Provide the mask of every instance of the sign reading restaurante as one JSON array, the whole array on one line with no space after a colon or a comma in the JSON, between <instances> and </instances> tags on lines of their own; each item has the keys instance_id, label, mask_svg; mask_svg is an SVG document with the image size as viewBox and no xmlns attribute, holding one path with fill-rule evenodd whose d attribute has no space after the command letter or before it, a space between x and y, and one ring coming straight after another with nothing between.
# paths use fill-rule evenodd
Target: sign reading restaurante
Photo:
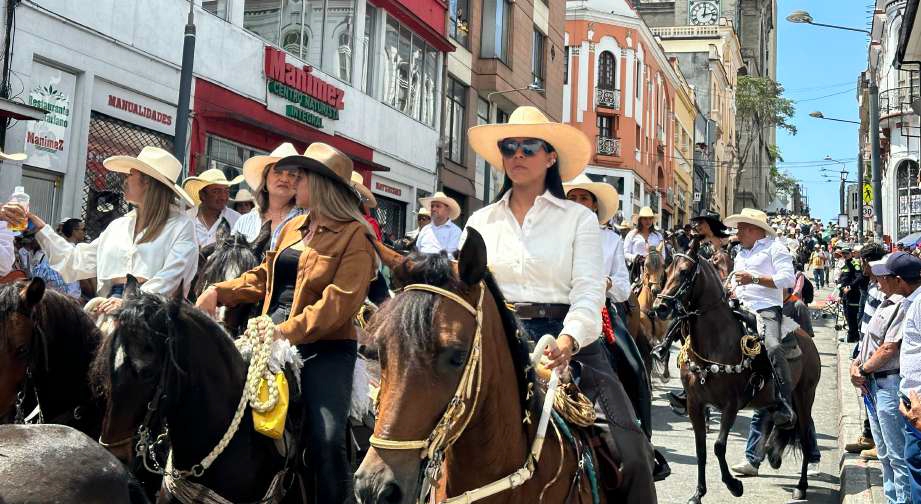
<instances>
[{"instance_id":1,"label":"sign reading restaurante","mask_svg":"<svg viewBox=\"0 0 921 504\"><path fill-rule=\"evenodd\" d=\"M290 118L317 128L324 128L321 116L334 120L339 120L339 111L344 109L344 90L326 82L312 74L313 67L305 65L301 68L286 62L286 53L271 46L265 46L264 68L268 92L285 100L284 114Z\"/></svg>"}]
</instances>

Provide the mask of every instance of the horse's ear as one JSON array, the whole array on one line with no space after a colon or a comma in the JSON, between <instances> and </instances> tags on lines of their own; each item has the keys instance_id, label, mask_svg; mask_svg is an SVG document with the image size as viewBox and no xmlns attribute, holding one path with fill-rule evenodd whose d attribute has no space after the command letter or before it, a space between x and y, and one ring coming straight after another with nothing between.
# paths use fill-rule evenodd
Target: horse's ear
<instances>
[{"instance_id":1,"label":"horse's ear","mask_svg":"<svg viewBox=\"0 0 921 504\"><path fill-rule=\"evenodd\" d=\"M22 301L30 310L38 304L43 298L46 287L44 280L35 276L21 292L20 295Z\"/></svg>"},{"instance_id":2,"label":"horse's ear","mask_svg":"<svg viewBox=\"0 0 921 504\"><path fill-rule=\"evenodd\" d=\"M463 246L460 250L458 264L458 271L460 279L467 285L473 285L481 281L485 276L487 269L487 255L486 244L479 232L470 226L465 229L466 237Z\"/></svg>"},{"instance_id":3,"label":"horse's ear","mask_svg":"<svg viewBox=\"0 0 921 504\"><path fill-rule=\"evenodd\" d=\"M699 250L699 246L702 239L701 235L695 235L691 240L689 244L688 251L687 251L690 256L695 257L697 256Z\"/></svg>"},{"instance_id":4,"label":"horse's ear","mask_svg":"<svg viewBox=\"0 0 921 504\"><path fill-rule=\"evenodd\" d=\"M138 296L140 292L140 285L136 277L130 274L128 274L126 278L126 282L123 294L123 299L130 299Z\"/></svg>"},{"instance_id":5,"label":"horse's ear","mask_svg":"<svg viewBox=\"0 0 921 504\"><path fill-rule=\"evenodd\" d=\"M222 243L230 236L231 230L230 226L228 221L221 216L221 220L216 231L215 235L216 239L216 243Z\"/></svg>"},{"instance_id":6,"label":"horse's ear","mask_svg":"<svg viewBox=\"0 0 921 504\"><path fill-rule=\"evenodd\" d=\"M664 255L664 253L666 245L666 241L664 240L659 243L659 244L656 248L656 249L659 253Z\"/></svg>"},{"instance_id":7,"label":"horse's ear","mask_svg":"<svg viewBox=\"0 0 921 504\"><path fill-rule=\"evenodd\" d=\"M174 301L180 302L185 299L184 295L185 289L185 279L182 279L179 285L170 298Z\"/></svg>"}]
</instances>

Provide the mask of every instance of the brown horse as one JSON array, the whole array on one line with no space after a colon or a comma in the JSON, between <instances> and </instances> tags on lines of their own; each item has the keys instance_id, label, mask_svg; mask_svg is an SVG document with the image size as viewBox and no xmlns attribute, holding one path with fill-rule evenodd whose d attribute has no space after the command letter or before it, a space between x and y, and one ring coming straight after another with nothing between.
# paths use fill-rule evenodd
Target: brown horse
<instances>
[{"instance_id":1,"label":"brown horse","mask_svg":"<svg viewBox=\"0 0 921 504\"><path fill-rule=\"evenodd\" d=\"M627 324L628 330L635 340L638 348L643 357L647 373L651 373L653 364L652 354L651 350L663 340L669 321L657 319L653 312L653 307L656 297L661 291L666 281L667 276L664 255L665 241L655 248L650 249L642 264L642 269L638 280L628 301L630 308ZM665 368L661 373L667 381L668 373Z\"/></svg>"},{"instance_id":2,"label":"brown horse","mask_svg":"<svg viewBox=\"0 0 921 504\"><path fill-rule=\"evenodd\" d=\"M698 241L694 240L687 254L678 254L664 289L656 304L656 314L668 315L673 312L680 322L689 325L690 333L684 352L687 356L680 368L681 379L687 393L688 413L694 429L698 470L698 487L688 503L699 504L707 491L705 472L706 466L706 433L705 410L708 405L721 409L720 431L713 449L719 463L722 480L732 494L737 497L743 494L743 483L731 475L725 458L727 438L739 410L746 408L769 408L774 405L775 397L769 363L762 361L764 354L752 359L744 351L743 332L730 307L716 269L709 261L698 256ZM773 468L779 468L784 450L789 447L806 447L815 442L809 430L815 393L821 370L818 352L812 340L801 331L797 331L798 344L803 354L789 363L794 384L793 398L797 419L796 428L788 430L773 429L766 443L767 456ZM795 500L805 499L808 484L807 475L808 457L802 458L800 478L792 494ZM758 390L758 374L762 375L765 385Z\"/></svg>"},{"instance_id":3,"label":"brown horse","mask_svg":"<svg viewBox=\"0 0 921 504\"><path fill-rule=\"evenodd\" d=\"M445 255L416 256L398 266L391 266L400 283L412 285L383 306L370 327L379 349L382 376L374 446L369 452L356 475L356 494L361 504L409 504L434 498L435 502L481 489L496 481L511 482L510 476L528 465L540 411L528 354L527 337L517 330L518 321L507 307L494 280L487 270L485 245L479 234L470 229L455 270ZM580 471L580 457L567 441L551 426L531 477L481 501L485 503L592 502L590 483ZM622 488L629 487L638 468L626 463L622 468ZM466 376L479 376L466 397L459 385ZM618 446L624 453L641 453L641 447L627 445L632 439ZM434 491L428 492L425 485L434 485ZM432 442L408 442L404 440L428 440ZM630 408L625 396L623 408ZM602 491L602 502L609 501Z\"/></svg>"}]
</instances>

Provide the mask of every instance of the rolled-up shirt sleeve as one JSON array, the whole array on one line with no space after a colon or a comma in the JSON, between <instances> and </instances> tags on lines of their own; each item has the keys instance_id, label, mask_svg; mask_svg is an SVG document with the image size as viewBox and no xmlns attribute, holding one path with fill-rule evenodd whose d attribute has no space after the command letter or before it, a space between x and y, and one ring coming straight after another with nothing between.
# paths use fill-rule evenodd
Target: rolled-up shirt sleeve
<instances>
[{"instance_id":1,"label":"rolled-up shirt sleeve","mask_svg":"<svg viewBox=\"0 0 921 504\"><path fill-rule=\"evenodd\" d=\"M15 261L14 242L14 234L8 229L5 221L0 221L0 276L5 276L11 271Z\"/></svg>"},{"instance_id":2,"label":"rolled-up shirt sleeve","mask_svg":"<svg viewBox=\"0 0 921 504\"><path fill-rule=\"evenodd\" d=\"M46 225L34 235L47 256L49 266L60 274L64 281L68 283L80 280L97 277L97 255L100 238L88 243L72 244L52 230L50 226Z\"/></svg>"},{"instance_id":3,"label":"rolled-up shirt sleeve","mask_svg":"<svg viewBox=\"0 0 921 504\"><path fill-rule=\"evenodd\" d=\"M611 270L608 274L611 279L611 286L608 291L608 295L613 301L618 303L626 301L629 297L630 293L630 287L629 276L625 261L624 250L624 243L619 236L615 238L616 242L613 253L613 264Z\"/></svg>"},{"instance_id":4,"label":"rolled-up shirt sleeve","mask_svg":"<svg viewBox=\"0 0 921 504\"><path fill-rule=\"evenodd\" d=\"M624 253L626 259L631 265L638 254L634 251L633 240L636 234L636 230L631 230L626 236L624 240Z\"/></svg>"},{"instance_id":5,"label":"rolled-up shirt sleeve","mask_svg":"<svg viewBox=\"0 0 921 504\"><path fill-rule=\"evenodd\" d=\"M578 220L573 244L572 259L571 289L569 294L570 308L563 322L562 334L568 334L576 340L581 348L596 342L601 332L601 310L604 304L605 289L602 265L600 230L597 223L597 218L587 210Z\"/></svg>"},{"instance_id":6,"label":"rolled-up shirt sleeve","mask_svg":"<svg viewBox=\"0 0 921 504\"><path fill-rule=\"evenodd\" d=\"M176 236L170 245L170 249L162 267L159 271L141 286L142 291L149 293L167 296L172 295L182 284L184 296L188 294L194 277L197 272L198 260L198 244L196 236L195 225L192 220L186 220L178 230Z\"/></svg>"},{"instance_id":7,"label":"rolled-up shirt sleeve","mask_svg":"<svg viewBox=\"0 0 921 504\"><path fill-rule=\"evenodd\" d=\"M775 240L771 254L774 273L771 277L776 287L780 289L792 289L795 284L795 272L791 255L788 248Z\"/></svg>"}]
</instances>

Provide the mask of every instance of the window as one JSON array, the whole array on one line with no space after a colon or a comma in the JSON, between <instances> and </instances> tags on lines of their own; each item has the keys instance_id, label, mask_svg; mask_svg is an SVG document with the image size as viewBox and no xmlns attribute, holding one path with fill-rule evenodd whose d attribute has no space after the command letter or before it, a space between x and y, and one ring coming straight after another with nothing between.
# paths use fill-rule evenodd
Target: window
<instances>
[{"instance_id":1,"label":"window","mask_svg":"<svg viewBox=\"0 0 921 504\"><path fill-rule=\"evenodd\" d=\"M508 123L509 118L510 114L504 111L501 108L497 108L496 115L496 123L501 124Z\"/></svg>"},{"instance_id":2,"label":"window","mask_svg":"<svg viewBox=\"0 0 921 504\"><path fill-rule=\"evenodd\" d=\"M640 100L641 97L642 86L643 76L643 68L642 63L638 59L636 62L636 69L635 92L635 97Z\"/></svg>"},{"instance_id":3,"label":"window","mask_svg":"<svg viewBox=\"0 0 921 504\"><path fill-rule=\"evenodd\" d=\"M430 126L434 126L435 114L438 52L421 38L402 25L394 18L388 16L385 37L385 43L382 66L383 101L389 105L414 118Z\"/></svg>"},{"instance_id":4,"label":"window","mask_svg":"<svg viewBox=\"0 0 921 504\"><path fill-rule=\"evenodd\" d=\"M450 0L449 7L449 35L459 44L464 47L468 47L469 39L469 23L468 19L469 13L469 0Z\"/></svg>"},{"instance_id":5,"label":"window","mask_svg":"<svg viewBox=\"0 0 921 504\"><path fill-rule=\"evenodd\" d=\"M378 10L373 6L367 3L366 7L365 22L363 38L363 44L362 63L365 73L365 92L370 95L374 95L373 80L375 65L372 56L375 52L376 38L376 24L379 17Z\"/></svg>"},{"instance_id":6,"label":"window","mask_svg":"<svg viewBox=\"0 0 921 504\"><path fill-rule=\"evenodd\" d=\"M614 55L608 51L604 51L599 55L598 87L605 90L613 90L617 89L616 80L616 67Z\"/></svg>"},{"instance_id":7,"label":"window","mask_svg":"<svg viewBox=\"0 0 921 504\"><path fill-rule=\"evenodd\" d=\"M535 28L533 32L532 55L532 82L544 89L544 79L545 57L544 53L545 35Z\"/></svg>"},{"instance_id":8,"label":"window","mask_svg":"<svg viewBox=\"0 0 921 504\"><path fill-rule=\"evenodd\" d=\"M612 119L610 116L598 115L597 118L596 123L598 130L598 136L605 138L613 138L612 127Z\"/></svg>"},{"instance_id":9,"label":"window","mask_svg":"<svg viewBox=\"0 0 921 504\"><path fill-rule=\"evenodd\" d=\"M445 90L446 94L446 104L445 108L446 118L449 130L448 135L449 146L448 147L448 156L451 161L460 164L464 162L466 121L465 120L466 94L467 88L453 77L449 77Z\"/></svg>"},{"instance_id":10,"label":"window","mask_svg":"<svg viewBox=\"0 0 921 504\"><path fill-rule=\"evenodd\" d=\"M911 160L903 160L898 166L897 170L898 218L898 228L897 237L901 238L913 232L921 231L921 187L919 187L919 178L920 172L918 162Z\"/></svg>"},{"instance_id":11,"label":"window","mask_svg":"<svg viewBox=\"0 0 921 504\"><path fill-rule=\"evenodd\" d=\"M244 4L243 27L270 43L279 45L279 32L282 15L282 3L278 0L246 0Z\"/></svg>"},{"instance_id":12,"label":"window","mask_svg":"<svg viewBox=\"0 0 921 504\"><path fill-rule=\"evenodd\" d=\"M328 8L326 13L325 28L324 54L322 67L325 72L346 82L351 82L351 68L354 32L354 16L355 10L354 1L341 4L336 3L334 8Z\"/></svg>"},{"instance_id":13,"label":"window","mask_svg":"<svg viewBox=\"0 0 921 504\"><path fill-rule=\"evenodd\" d=\"M635 137L635 141L636 149L638 153L642 146L642 135L640 126L636 126Z\"/></svg>"},{"instance_id":14,"label":"window","mask_svg":"<svg viewBox=\"0 0 921 504\"><path fill-rule=\"evenodd\" d=\"M563 81L564 85L568 83L569 63L570 65L569 57L570 59L570 46L565 46L564 49L564 62L563 60L564 72Z\"/></svg>"},{"instance_id":15,"label":"window","mask_svg":"<svg viewBox=\"0 0 921 504\"><path fill-rule=\"evenodd\" d=\"M496 58L507 64L510 63L508 57L511 26L511 16L512 4L505 0L483 0L483 4L481 44L481 58Z\"/></svg>"},{"instance_id":16,"label":"window","mask_svg":"<svg viewBox=\"0 0 921 504\"><path fill-rule=\"evenodd\" d=\"M227 6L228 0L202 0L202 6L203 10L222 19L227 19Z\"/></svg>"}]
</instances>

